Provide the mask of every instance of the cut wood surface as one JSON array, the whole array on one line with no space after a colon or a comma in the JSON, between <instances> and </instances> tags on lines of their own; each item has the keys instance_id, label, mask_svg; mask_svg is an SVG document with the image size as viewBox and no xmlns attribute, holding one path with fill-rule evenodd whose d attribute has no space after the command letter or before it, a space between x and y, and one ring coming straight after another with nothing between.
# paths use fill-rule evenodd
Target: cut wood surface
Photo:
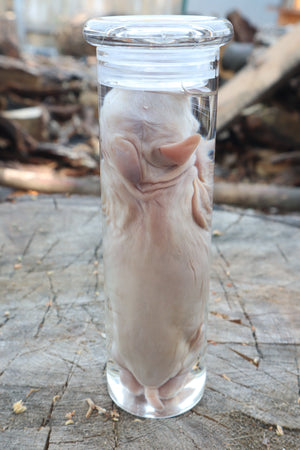
<instances>
[{"instance_id":1,"label":"cut wood surface","mask_svg":"<svg viewBox=\"0 0 300 450\"><path fill-rule=\"evenodd\" d=\"M278 216L257 214L250 210L224 209L214 210L207 365L208 377L205 393L199 404L182 416L165 420L138 419L117 408L108 396L105 379L105 343L103 273L101 251L100 199L96 197L21 196L14 202L0 203L0 261L0 448L53 450L80 449L258 449L299 449L300 427L300 337L299 272L300 220L298 215ZM87 419L88 398L108 412L101 414L95 408ZM12 411L13 404L21 400L27 409L18 415Z\"/></svg>"},{"instance_id":2,"label":"cut wood surface","mask_svg":"<svg viewBox=\"0 0 300 450\"><path fill-rule=\"evenodd\" d=\"M285 81L287 77L300 68L300 24L297 24L286 34L282 37L273 45L263 53L260 60L253 64L250 63L219 89L218 104L217 131L219 131L231 123L242 111L246 107L266 96L272 90Z\"/></svg>"}]
</instances>

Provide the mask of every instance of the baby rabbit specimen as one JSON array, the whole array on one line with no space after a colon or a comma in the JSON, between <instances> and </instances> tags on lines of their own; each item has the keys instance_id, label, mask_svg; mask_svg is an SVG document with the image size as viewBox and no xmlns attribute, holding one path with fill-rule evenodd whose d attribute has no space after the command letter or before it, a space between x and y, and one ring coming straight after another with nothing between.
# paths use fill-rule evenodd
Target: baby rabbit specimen
<instances>
[{"instance_id":1,"label":"baby rabbit specimen","mask_svg":"<svg viewBox=\"0 0 300 450\"><path fill-rule=\"evenodd\" d=\"M213 163L209 158L197 132L199 124L192 114L190 99L183 95L116 89L112 89L105 97L100 118L101 151L103 159L101 163L102 205L104 216L104 239L103 246L105 290L112 319L110 354L119 366L121 381L135 396L144 394L149 404L159 411L163 410L165 399L173 398L189 380L189 373L206 345L205 318L208 293L211 201L212 191L211 180Z\"/></svg>"}]
</instances>

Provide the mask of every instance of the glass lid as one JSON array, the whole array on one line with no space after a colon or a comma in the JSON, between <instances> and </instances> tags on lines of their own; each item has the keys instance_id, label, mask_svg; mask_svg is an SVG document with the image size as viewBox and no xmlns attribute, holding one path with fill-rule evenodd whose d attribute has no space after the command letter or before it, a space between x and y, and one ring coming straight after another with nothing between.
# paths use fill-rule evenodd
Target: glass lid
<instances>
[{"instance_id":1,"label":"glass lid","mask_svg":"<svg viewBox=\"0 0 300 450\"><path fill-rule=\"evenodd\" d=\"M200 45L216 45L220 46L225 44L231 40L233 33L233 27L229 20L203 16L175 15L162 15L142 16L136 15L134 16L109 16L92 19L86 23L83 32L86 41L95 46L120 45L138 47L176 47L180 46L187 47L194 47Z\"/></svg>"}]
</instances>

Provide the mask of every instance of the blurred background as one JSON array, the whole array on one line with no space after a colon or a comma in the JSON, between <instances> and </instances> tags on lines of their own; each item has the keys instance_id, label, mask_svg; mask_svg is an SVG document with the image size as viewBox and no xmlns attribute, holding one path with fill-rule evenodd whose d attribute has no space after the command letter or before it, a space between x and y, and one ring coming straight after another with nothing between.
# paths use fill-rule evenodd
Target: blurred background
<instances>
[{"instance_id":1,"label":"blurred background","mask_svg":"<svg viewBox=\"0 0 300 450\"><path fill-rule=\"evenodd\" d=\"M233 24L235 33L234 40L221 52L219 101L220 105L220 120L218 124L215 181L225 183L232 189L232 185L275 187L286 189L286 196L292 195L291 210L299 209L300 159L300 58L299 54L300 42L289 43L288 37L300 24L300 0L209 0L139 0L0 0L0 184L2 201L20 192L67 192L65 180L72 179L74 187L68 192L98 194L99 159L97 109L98 108L95 49L85 43L82 37L82 28L85 21L94 16L121 14L194 14L227 17ZM271 79L262 92L255 92L226 120L222 120L222 103L226 96L226 86L229 82L233 92L238 92L240 74L247 70L254 72L273 47L280 60L278 73L275 78L270 76L267 65L264 77ZM262 204L258 201L251 206L274 212L283 208L279 201ZM293 55L287 64L284 59L284 44ZM255 91L254 86L250 83L249 92ZM214 200L218 203L218 189ZM228 196L228 203L234 202Z\"/></svg>"},{"instance_id":2,"label":"blurred background","mask_svg":"<svg viewBox=\"0 0 300 450\"><path fill-rule=\"evenodd\" d=\"M6 11L11 11L11 17L15 17L19 39L23 49L30 50L32 46L37 47L48 47L48 52L52 46L55 50L55 36L65 24L75 19L79 22L81 18L119 14L197 14L224 17L238 8L248 20L258 27L277 24L278 18L278 9L283 2L279 0L238 0L210 0L209 2L202 0L87 0L46 0L42 2L38 0L0 0L0 11L4 15ZM285 5L293 5L293 0L286 0Z\"/></svg>"}]
</instances>

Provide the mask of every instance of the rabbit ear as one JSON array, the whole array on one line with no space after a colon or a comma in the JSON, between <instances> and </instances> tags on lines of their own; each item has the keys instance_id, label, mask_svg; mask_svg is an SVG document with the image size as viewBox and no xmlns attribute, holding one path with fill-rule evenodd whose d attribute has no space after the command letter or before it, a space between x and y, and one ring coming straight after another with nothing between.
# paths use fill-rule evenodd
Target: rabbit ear
<instances>
[{"instance_id":1,"label":"rabbit ear","mask_svg":"<svg viewBox=\"0 0 300 450\"><path fill-rule=\"evenodd\" d=\"M111 151L112 160L114 164L118 170L126 179L135 184L139 183L141 179L141 168L140 163L135 146L130 142L118 135L113 141L112 146L112 153Z\"/></svg>"},{"instance_id":2,"label":"rabbit ear","mask_svg":"<svg viewBox=\"0 0 300 450\"><path fill-rule=\"evenodd\" d=\"M196 134L191 136L185 140L181 142L173 144L161 146L159 149L160 153L170 162L177 165L183 165L190 157L194 152L199 144L200 140L200 134Z\"/></svg>"}]
</instances>

